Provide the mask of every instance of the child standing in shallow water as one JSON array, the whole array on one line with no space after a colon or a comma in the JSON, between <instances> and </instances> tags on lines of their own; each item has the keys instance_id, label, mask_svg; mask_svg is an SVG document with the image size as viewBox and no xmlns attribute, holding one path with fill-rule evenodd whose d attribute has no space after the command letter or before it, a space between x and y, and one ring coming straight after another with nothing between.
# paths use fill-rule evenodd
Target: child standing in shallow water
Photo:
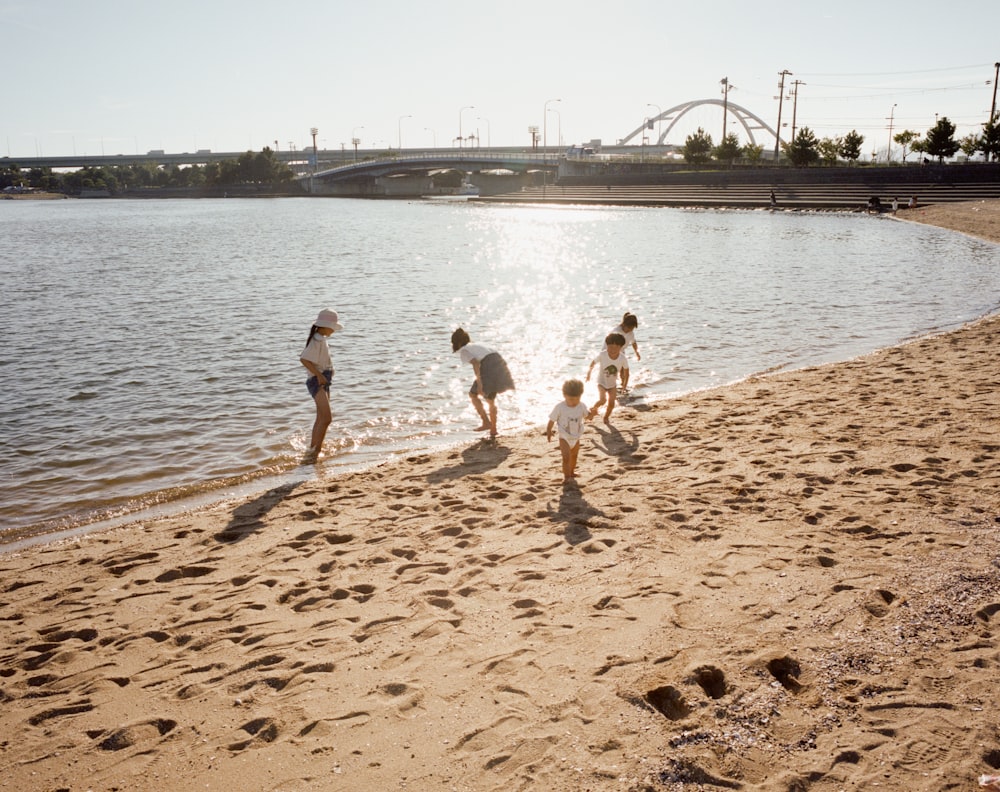
<instances>
[{"instance_id":1,"label":"child standing in shallow water","mask_svg":"<svg viewBox=\"0 0 1000 792\"><path fill-rule=\"evenodd\" d=\"M605 338L605 347L591 363L586 378L588 382L595 365L599 367L597 382L601 398L591 411L590 417L594 417L606 401L608 405L604 417L604 423L609 425L609 420L616 403L618 380L620 375L623 389L627 387L629 376L628 361L623 351L627 339L620 333L613 332Z\"/></svg>"},{"instance_id":2,"label":"child standing in shallow water","mask_svg":"<svg viewBox=\"0 0 1000 792\"><path fill-rule=\"evenodd\" d=\"M553 429L557 429L562 460L562 469L565 484L574 481L580 440L584 427L584 421L589 419L590 415L587 406L580 401L585 387L579 380L572 379L565 382L562 389L564 400L555 407L550 415L546 430L546 437L551 442Z\"/></svg>"},{"instance_id":3,"label":"child standing in shallow water","mask_svg":"<svg viewBox=\"0 0 1000 792\"><path fill-rule=\"evenodd\" d=\"M497 411L495 399L497 394L516 389L507 365L501 355L485 345L472 343L469 335L463 328L457 328L451 336L453 352L459 353L462 362L471 364L476 377L469 388L470 399L482 422L476 431L489 430L491 439L497 437ZM483 406L483 399L488 405L488 410Z\"/></svg>"},{"instance_id":4,"label":"child standing in shallow water","mask_svg":"<svg viewBox=\"0 0 1000 792\"><path fill-rule=\"evenodd\" d=\"M316 405L316 417L312 431L310 447L308 452L309 456L320 456L326 432L332 420L332 413L330 403L330 384L334 371L327 340L332 333L343 329L336 311L325 309L320 311L310 330L307 343L300 357L300 362L311 374L305 384Z\"/></svg>"},{"instance_id":5,"label":"child standing in shallow water","mask_svg":"<svg viewBox=\"0 0 1000 792\"><path fill-rule=\"evenodd\" d=\"M625 340L624 346L631 346L635 354L635 358L638 362L641 360L635 335L635 331L638 326L638 320L636 316L630 312L626 312L623 317L621 324L611 331L613 333L619 333L623 335Z\"/></svg>"}]
</instances>

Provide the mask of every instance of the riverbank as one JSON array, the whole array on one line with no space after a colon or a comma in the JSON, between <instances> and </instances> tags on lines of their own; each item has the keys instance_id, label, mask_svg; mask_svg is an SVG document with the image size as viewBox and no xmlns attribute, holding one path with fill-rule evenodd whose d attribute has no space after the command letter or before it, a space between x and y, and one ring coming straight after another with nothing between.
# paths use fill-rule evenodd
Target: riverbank
<instances>
[{"instance_id":1,"label":"riverbank","mask_svg":"<svg viewBox=\"0 0 1000 792\"><path fill-rule=\"evenodd\" d=\"M649 407L622 408L611 427L589 427L580 455L580 488L561 487L557 448L536 433L273 490L257 498L0 555L0 789L259 790L622 790L761 789L974 788L978 774L1000 772L994 694L1000 675L1000 387L994 359L1000 318L992 317L958 330L834 365L768 375ZM1000 242L990 205L954 205L916 210L907 219L946 225Z\"/></svg>"}]
</instances>

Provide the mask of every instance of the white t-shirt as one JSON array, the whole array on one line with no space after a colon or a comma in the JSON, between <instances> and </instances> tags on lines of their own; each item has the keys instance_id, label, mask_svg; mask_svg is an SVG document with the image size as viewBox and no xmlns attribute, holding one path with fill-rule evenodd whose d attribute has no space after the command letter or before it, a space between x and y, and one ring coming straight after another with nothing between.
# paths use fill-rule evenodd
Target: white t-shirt
<instances>
[{"instance_id":1,"label":"white t-shirt","mask_svg":"<svg viewBox=\"0 0 1000 792\"><path fill-rule=\"evenodd\" d=\"M480 361L488 355L493 353L493 350L481 344L472 343L468 343L459 350L460 360L464 363L470 363L474 360Z\"/></svg>"},{"instance_id":2,"label":"white t-shirt","mask_svg":"<svg viewBox=\"0 0 1000 792\"><path fill-rule=\"evenodd\" d=\"M626 341L625 347L630 347L636 343L635 334L634 330L630 331L625 331L622 325L619 325L612 330L611 333L618 333L624 336Z\"/></svg>"},{"instance_id":3,"label":"white t-shirt","mask_svg":"<svg viewBox=\"0 0 1000 792\"><path fill-rule=\"evenodd\" d=\"M332 361L326 337L317 332L315 333L306 346L300 357L302 359L314 363L321 372L333 369Z\"/></svg>"},{"instance_id":4,"label":"white t-shirt","mask_svg":"<svg viewBox=\"0 0 1000 792\"><path fill-rule=\"evenodd\" d=\"M621 370L629 368L627 358L624 351L620 351L617 359L612 359L609 354L607 349L603 349L593 362L598 368L597 384L607 389L612 389L617 387L618 378Z\"/></svg>"},{"instance_id":5,"label":"white t-shirt","mask_svg":"<svg viewBox=\"0 0 1000 792\"><path fill-rule=\"evenodd\" d=\"M571 407L564 400L556 405L548 419L553 422L560 438L564 440L572 447L578 443L584 430L584 420L589 412L588 407L581 401L576 407Z\"/></svg>"}]
</instances>

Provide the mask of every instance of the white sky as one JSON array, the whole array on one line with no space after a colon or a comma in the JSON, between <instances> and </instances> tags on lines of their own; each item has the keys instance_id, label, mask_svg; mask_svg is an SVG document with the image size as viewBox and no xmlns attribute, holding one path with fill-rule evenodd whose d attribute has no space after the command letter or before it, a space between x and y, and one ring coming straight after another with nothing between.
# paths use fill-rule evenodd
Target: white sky
<instances>
[{"instance_id":1,"label":"white sky","mask_svg":"<svg viewBox=\"0 0 1000 792\"><path fill-rule=\"evenodd\" d=\"M550 146L600 139L611 144L635 130L645 118L691 100L722 98L720 78L730 78L729 101L749 109L773 127L777 120L779 71L790 70L785 93L800 79L795 122L826 138L857 130L866 137L863 153L887 147L891 114L894 133L907 128L924 134L940 113L957 124L957 137L980 130L990 111L996 62L1000 60L1000 1L967 0L952 7L938 0L832 0L828 2L753 3L742 0L579 0L507 0L494 4L479 0L169 0L0 0L4 71L0 123L0 156L143 153L150 149L238 151L311 146L310 127L317 127L319 148L349 147L355 133L364 148L452 146L458 134L478 133L482 146L529 146L529 125L538 125ZM667 141L680 144L699 125L720 140L722 108L700 108L683 117ZM781 118L788 136L793 107L785 100Z\"/></svg>"}]
</instances>

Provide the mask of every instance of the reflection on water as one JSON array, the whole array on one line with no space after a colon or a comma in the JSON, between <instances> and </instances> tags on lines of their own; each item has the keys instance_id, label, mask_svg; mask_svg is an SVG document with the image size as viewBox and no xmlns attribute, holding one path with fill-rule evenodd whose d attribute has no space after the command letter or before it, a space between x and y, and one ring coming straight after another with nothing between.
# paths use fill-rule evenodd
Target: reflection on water
<instances>
[{"instance_id":1,"label":"reflection on water","mask_svg":"<svg viewBox=\"0 0 1000 792\"><path fill-rule=\"evenodd\" d=\"M627 309L638 315L641 362L633 367L632 384L644 399L660 398L740 378L756 371L844 358L997 310L1000 279L995 246L933 229L864 216L647 209L502 207L460 203L288 199L251 201L121 201L7 202L0 212L0 269L5 287L0 297L1 367L9 391L0 409L0 531L55 520L78 520L91 509L125 509L299 468L314 413L298 358L312 319L322 306L338 309L346 330L332 337L334 420L320 474L469 438L476 421L466 394L473 373L450 351L449 334L458 325L505 355L518 389L499 398L501 431L508 433L544 422L567 377L583 377L603 338Z\"/></svg>"}]
</instances>

